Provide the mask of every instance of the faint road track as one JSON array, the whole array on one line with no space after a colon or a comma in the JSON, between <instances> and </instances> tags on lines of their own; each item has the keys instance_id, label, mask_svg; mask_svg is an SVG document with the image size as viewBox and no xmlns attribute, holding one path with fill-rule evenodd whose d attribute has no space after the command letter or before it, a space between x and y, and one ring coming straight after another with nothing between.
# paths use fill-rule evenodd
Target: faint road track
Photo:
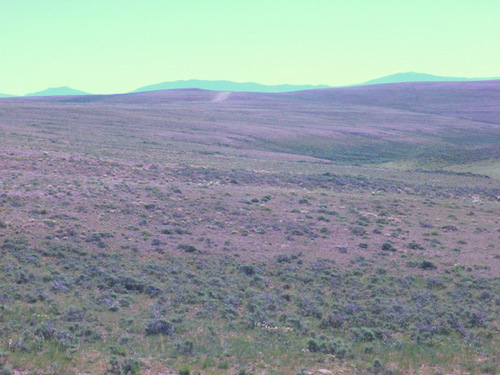
<instances>
[{"instance_id":1,"label":"faint road track","mask_svg":"<svg viewBox=\"0 0 500 375\"><path fill-rule=\"evenodd\" d=\"M212 101L213 102L220 102L225 100L230 96L231 92L218 92Z\"/></svg>"}]
</instances>

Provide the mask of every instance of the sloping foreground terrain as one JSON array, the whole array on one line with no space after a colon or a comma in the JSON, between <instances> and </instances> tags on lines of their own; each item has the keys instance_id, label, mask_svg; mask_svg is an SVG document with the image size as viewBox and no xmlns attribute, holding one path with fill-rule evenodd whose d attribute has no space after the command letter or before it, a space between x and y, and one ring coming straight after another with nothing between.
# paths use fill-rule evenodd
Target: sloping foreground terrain
<instances>
[{"instance_id":1,"label":"sloping foreground terrain","mask_svg":"<svg viewBox=\"0 0 500 375\"><path fill-rule=\"evenodd\" d=\"M458 83L419 83L319 90L280 94L234 93L197 90L176 90L124 95L1 99L0 105L0 372L30 374L428 374L497 373L498 353L500 177L497 172L500 130L499 82L462 82Z\"/></svg>"}]
</instances>

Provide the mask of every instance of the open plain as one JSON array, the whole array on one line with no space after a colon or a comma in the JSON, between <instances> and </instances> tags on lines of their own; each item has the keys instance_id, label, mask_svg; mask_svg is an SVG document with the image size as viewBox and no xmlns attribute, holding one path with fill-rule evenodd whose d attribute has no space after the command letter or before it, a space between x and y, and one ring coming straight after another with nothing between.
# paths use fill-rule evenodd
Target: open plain
<instances>
[{"instance_id":1,"label":"open plain","mask_svg":"<svg viewBox=\"0 0 500 375\"><path fill-rule=\"evenodd\" d=\"M500 259L500 81L474 82L420 82L279 93L216 92L201 90L172 90L118 95L4 98L0 102L0 373L47 374L460 374L497 373L499 353Z\"/></svg>"}]
</instances>

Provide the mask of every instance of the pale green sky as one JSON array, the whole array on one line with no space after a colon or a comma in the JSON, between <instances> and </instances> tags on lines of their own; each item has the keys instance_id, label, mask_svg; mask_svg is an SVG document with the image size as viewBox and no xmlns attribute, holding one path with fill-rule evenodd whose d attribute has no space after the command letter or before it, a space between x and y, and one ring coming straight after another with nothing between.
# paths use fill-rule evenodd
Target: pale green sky
<instances>
[{"instance_id":1,"label":"pale green sky","mask_svg":"<svg viewBox=\"0 0 500 375\"><path fill-rule=\"evenodd\" d=\"M126 92L148 84L184 79L230 80L241 82L344 85L357 83L397 72L413 71L438 75L465 77L500 77L500 0L0 0L0 93L21 95L51 87L66 86L93 93Z\"/></svg>"}]
</instances>

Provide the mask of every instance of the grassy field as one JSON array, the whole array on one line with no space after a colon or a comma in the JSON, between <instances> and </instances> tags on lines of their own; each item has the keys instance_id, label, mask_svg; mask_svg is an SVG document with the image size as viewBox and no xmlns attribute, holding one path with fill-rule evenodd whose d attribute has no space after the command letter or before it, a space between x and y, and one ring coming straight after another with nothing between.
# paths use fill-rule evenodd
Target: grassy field
<instances>
[{"instance_id":1,"label":"grassy field","mask_svg":"<svg viewBox=\"0 0 500 375\"><path fill-rule=\"evenodd\" d=\"M103 97L4 99L0 101L0 359L0 374L494 374L498 372L500 284L499 263L500 182L498 172L499 125L493 122L496 106L482 106L480 116L459 116L444 104L426 113L402 107L401 101L389 108L362 102L358 87L352 90L357 103L343 103L329 91L280 94L231 93L226 100L213 102L214 92L186 90Z\"/></svg>"}]
</instances>

